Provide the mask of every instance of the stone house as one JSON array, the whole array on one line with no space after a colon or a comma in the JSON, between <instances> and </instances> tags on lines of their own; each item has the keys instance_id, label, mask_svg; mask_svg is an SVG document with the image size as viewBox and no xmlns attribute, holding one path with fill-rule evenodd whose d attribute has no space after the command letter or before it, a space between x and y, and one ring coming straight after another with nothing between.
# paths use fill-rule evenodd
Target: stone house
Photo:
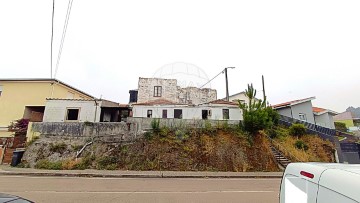
<instances>
[{"instance_id":1,"label":"stone house","mask_svg":"<svg viewBox=\"0 0 360 203\"><path fill-rule=\"evenodd\" d=\"M207 88L187 87L183 88L179 86L176 79L150 78L141 78L140 76L138 84L138 89L130 91L131 97L131 103L141 103L148 102L161 99L164 100L179 104L192 104L196 105L202 103L213 101L217 99L217 91L214 89Z\"/></svg>"}]
</instances>

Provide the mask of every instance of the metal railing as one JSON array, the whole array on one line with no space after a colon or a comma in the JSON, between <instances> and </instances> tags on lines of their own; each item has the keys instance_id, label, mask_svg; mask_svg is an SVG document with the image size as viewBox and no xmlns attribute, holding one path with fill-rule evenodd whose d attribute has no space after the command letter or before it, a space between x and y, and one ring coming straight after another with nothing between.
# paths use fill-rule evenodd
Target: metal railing
<instances>
[{"instance_id":1,"label":"metal railing","mask_svg":"<svg viewBox=\"0 0 360 203\"><path fill-rule=\"evenodd\" d=\"M279 118L280 124L281 124L289 126L293 124L293 123L297 123L302 124L306 127L309 132L309 133L325 135L326 136L335 136L336 134L336 130L320 126L315 124L300 120L289 117L282 115L280 115L280 120Z\"/></svg>"}]
</instances>

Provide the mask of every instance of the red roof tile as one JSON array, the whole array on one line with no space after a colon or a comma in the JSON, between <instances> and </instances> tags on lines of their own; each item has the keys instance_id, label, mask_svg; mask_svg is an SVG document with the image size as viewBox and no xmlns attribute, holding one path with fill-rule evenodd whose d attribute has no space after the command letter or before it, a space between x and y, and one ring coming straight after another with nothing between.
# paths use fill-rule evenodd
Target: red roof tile
<instances>
[{"instance_id":1,"label":"red roof tile","mask_svg":"<svg viewBox=\"0 0 360 203\"><path fill-rule=\"evenodd\" d=\"M215 100L208 103L211 104L219 104L232 105L236 105L237 107L238 103L224 100L218 99L220 100Z\"/></svg>"},{"instance_id":2,"label":"red roof tile","mask_svg":"<svg viewBox=\"0 0 360 203\"><path fill-rule=\"evenodd\" d=\"M321 108L317 107L313 107L313 112L318 113L320 113L328 110Z\"/></svg>"},{"instance_id":3,"label":"red roof tile","mask_svg":"<svg viewBox=\"0 0 360 203\"><path fill-rule=\"evenodd\" d=\"M308 97L310 98L301 99L287 102L271 106L274 108L277 108L289 106L294 104L299 103L305 102L316 98L314 97Z\"/></svg>"},{"instance_id":4,"label":"red roof tile","mask_svg":"<svg viewBox=\"0 0 360 203\"><path fill-rule=\"evenodd\" d=\"M182 104L177 103L164 99L156 99L158 100L153 100L141 103L136 103L132 105L144 105L148 106L159 105L180 105Z\"/></svg>"}]
</instances>

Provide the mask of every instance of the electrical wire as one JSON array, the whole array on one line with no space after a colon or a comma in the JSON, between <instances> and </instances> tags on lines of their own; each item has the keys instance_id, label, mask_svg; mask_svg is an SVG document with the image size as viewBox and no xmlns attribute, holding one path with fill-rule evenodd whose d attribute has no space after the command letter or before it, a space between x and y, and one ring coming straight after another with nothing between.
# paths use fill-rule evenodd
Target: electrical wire
<instances>
[{"instance_id":1,"label":"electrical wire","mask_svg":"<svg viewBox=\"0 0 360 203\"><path fill-rule=\"evenodd\" d=\"M221 74L223 74L225 70L226 69L223 70L218 74L207 82L205 84L200 87L200 90L202 88L213 80Z\"/></svg>"},{"instance_id":2,"label":"electrical wire","mask_svg":"<svg viewBox=\"0 0 360 203\"><path fill-rule=\"evenodd\" d=\"M69 0L68 5L67 12L64 24L62 36L59 50L57 60L54 76L55 79L58 71L58 70L61 57L63 47L66 34L68 24L70 16L73 0Z\"/></svg>"},{"instance_id":3,"label":"electrical wire","mask_svg":"<svg viewBox=\"0 0 360 203\"><path fill-rule=\"evenodd\" d=\"M53 74L53 39L54 23L54 18L55 4L55 0L53 0L52 17L52 24L51 39L51 61L50 59L51 65L51 73L50 77L52 80Z\"/></svg>"}]
</instances>

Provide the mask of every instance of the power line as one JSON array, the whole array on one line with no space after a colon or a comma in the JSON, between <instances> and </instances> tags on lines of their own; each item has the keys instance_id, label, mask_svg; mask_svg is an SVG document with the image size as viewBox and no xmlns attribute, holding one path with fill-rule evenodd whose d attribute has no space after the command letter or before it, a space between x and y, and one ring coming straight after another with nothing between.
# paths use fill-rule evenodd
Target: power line
<instances>
[{"instance_id":1,"label":"power line","mask_svg":"<svg viewBox=\"0 0 360 203\"><path fill-rule=\"evenodd\" d=\"M53 0L53 4L52 17L52 24L51 39L51 61L50 59L51 65L51 73L50 77L51 79L53 75L52 71L53 73L53 60L52 62L53 58L53 38L54 22L54 16L55 0Z\"/></svg>"},{"instance_id":2,"label":"power line","mask_svg":"<svg viewBox=\"0 0 360 203\"><path fill-rule=\"evenodd\" d=\"M66 34L67 28L68 23L69 21L73 0L69 0L67 11L67 12L64 24L62 36L59 50L57 60L55 72L54 77L55 79L58 71L58 70L61 56L64 42Z\"/></svg>"},{"instance_id":3,"label":"power line","mask_svg":"<svg viewBox=\"0 0 360 203\"><path fill-rule=\"evenodd\" d=\"M213 80L221 74L224 73L225 69L223 70L218 74L210 80L200 87L201 88L202 88Z\"/></svg>"}]
</instances>

